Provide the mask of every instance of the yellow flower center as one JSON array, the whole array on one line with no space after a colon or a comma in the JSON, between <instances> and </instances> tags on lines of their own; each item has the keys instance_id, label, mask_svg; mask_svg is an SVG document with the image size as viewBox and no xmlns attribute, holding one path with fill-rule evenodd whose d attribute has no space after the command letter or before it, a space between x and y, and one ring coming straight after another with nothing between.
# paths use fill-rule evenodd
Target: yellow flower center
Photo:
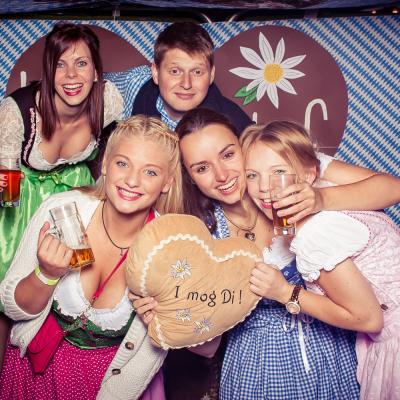
<instances>
[{"instance_id":1,"label":"yellow flower center","mask_svg":"<svg viewBox=\"0 0 400 400\"><path fill-rule=\"evenodd\" d=\"M268 82L269 83L275 83L281 80L284 74L284 71L282 67L278 64L267 64L264 69L264 80Z\"/></svg>"}]
</instances>

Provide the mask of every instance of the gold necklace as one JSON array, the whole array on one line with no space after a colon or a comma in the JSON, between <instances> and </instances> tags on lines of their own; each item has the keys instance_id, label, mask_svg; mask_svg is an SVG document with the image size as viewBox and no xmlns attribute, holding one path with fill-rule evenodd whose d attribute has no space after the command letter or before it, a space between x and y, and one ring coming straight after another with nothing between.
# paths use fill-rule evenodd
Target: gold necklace
<instances>
[{"instance_id":1,"label":"gold necklace","mask_svg":"<svg viewBox=\"0 0 400 400\"><path fill-rule=\"evenodd\" d=\"M222 212L225 217L231 224L237 228L238 228L237 235L239 236L239 231L244 231L245 233L244 237L249 240L254 241L256 240L256 233L252 232L255 227L257 223L259 213L259 209L257 209L257 212L254 221L252 225L248 227L239 225L235 223L231 220L223 209L222 208Z\"/></svg>"}]
</instances>

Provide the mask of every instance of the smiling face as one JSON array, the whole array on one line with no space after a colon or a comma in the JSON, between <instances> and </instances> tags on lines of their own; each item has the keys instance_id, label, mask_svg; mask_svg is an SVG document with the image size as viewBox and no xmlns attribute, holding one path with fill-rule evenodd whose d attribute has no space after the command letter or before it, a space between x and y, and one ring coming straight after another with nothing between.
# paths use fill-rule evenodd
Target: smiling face
<instances>
[{"instance_id":1,"label":"smiling face","mask_svg":"<svg viewBox=\"0 0 400 400\"><path fill-rule=\"evenodd\" d=\"M205 196L218 201L224 204L232 205L239 201L245 184L243 159L238 140L234 133L225 126L218 124L211 124L193 133L184 136L180 141L181 155L185 166L191 178Z\"/></svg>"},{"instance_id":2,"label":"smiling face","mask_svg":"<svg viewBox=\"0 0 400 400\"><path fill-rule=\"evenodd\" d=\"M268 218L272 220L271 200L269 186L269 176L286 173L297 173L283 157L273 150L267 145L259 141L252 144L248 150L245 165L247 185L247 190L249 195L254 202L263 212Z\"/></svg>"},{"instance_id":3,"label":"smiling face","mask_svg":"<svg viewBox=\"0 0 400 400\"><path fill-rule=\"evenodd\" d=\"M169 161L164 148L161 144L138 137L122 137L117 142L103 165L102 173L105 175L105 189L106 197L109 203L117 212L127 214L139 212L143 211L146 212L155 204L161 193L167 192L172 184L173 178L169 170Z\"/></svg>"},{"instance_id":4,"label":"smiling face","mask_svg":"<svg viewBox=\"0 0 400 400\"><path fill-rule=\"evenodd\" d=\"M195 108L202 103L206 96L209 88L214 79L214 69L204 55L199 53L189 54L179 49L175 48L167 51L158 68L152 64L152 73L154 82L159 86L160 94L164 102L167 112L172 119L179 120L185 112Z\"/></svg>"},{"instance_id":5,"label":"smiling face","mask_svg":"<svg viewBox=\"0 0 400 400\"><path fill-rule=\"evenodd\" d=\"M54 79L55 95L55 103L58 110L68 107L78 107L83 105L91 90L96 77L96 73L94 65L92 61L90 50L84 41L80 40L68 48L60 57L58 61Z\"/></svg>"}]
</instances>

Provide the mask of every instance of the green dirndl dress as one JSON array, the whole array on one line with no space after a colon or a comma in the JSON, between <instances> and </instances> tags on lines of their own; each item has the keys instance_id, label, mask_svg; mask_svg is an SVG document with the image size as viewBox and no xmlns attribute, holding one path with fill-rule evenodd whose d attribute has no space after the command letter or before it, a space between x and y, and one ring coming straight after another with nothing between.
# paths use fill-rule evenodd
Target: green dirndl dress
<instances>
[{"instance_id":1,"label":"green dirndl dress","mask_svg":"<svg viewBox=\"0 0 400 400\"><path fill-rule=\"evenodd\" d=\"M66 164L49 171L35 171L21 165L21 170L25 174L25 178L21 182L21 187L20 206L15 208L0 208L0 281L2 281L11 263L18 246L23 233L28 223L35 212L44 200L53 194L71 189L78 186L94 184L94 180L86 163L87 160L74 164ZM32 240L37 240L37 238L32 238Z\"/></svg>"}]
</instances>

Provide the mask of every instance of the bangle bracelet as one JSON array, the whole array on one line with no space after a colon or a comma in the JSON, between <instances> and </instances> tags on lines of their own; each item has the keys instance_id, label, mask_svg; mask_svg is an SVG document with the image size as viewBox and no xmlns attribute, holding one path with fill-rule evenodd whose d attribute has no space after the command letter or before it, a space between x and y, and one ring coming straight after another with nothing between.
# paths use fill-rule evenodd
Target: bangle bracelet
<instances>
[{"instance_id":1,"label":"bangle bracelet","mask_svg":"<svg viewBox=\"0 0 400 400\"><path fill-rule=\"evenodd\" d=\"M49 286L53 286L57 284L60 279L61 278L54 279L50 279L45 276L41 271L39 266L37 266L34 271L38 279L43 283Z\"/></svg>"}]
</instances>

